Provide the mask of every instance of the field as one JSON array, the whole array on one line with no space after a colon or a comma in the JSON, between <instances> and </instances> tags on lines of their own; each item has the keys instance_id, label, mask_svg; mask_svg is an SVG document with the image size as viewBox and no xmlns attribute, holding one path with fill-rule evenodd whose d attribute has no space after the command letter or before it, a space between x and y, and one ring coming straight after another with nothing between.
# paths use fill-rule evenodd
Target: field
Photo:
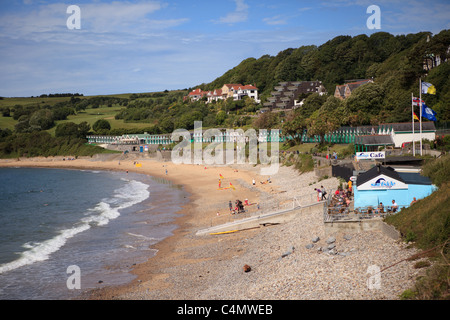
<instances>
[{"instance_id":1,"label":"field","mask_svg":"<svg viewBox=\"0 0 450 320\"><path fill-rule=\"evenodd\" d=\"M122 120L117 120L113 117L124 107L117 105L110 106L112 107L102 106L98 108L88 108L84 111L79 112L75 115L68 116L67 120L57 121L55 122L56 126L47 131L53 135L57 124L67 122L73 122L78 124L84 121L88 122L92 126L98 119L105 119L109 121L111 125L111 129L120 129L118 128L131 129L135 128L138 129L147 128L153 125L150 123L127 123ZM60 102L69 101L71 97L56 97L52 98L44 97L36 97L34 98L5 98L0 100L0 110L4 107L13 107L16 105L28 106L39 105L48 105L52 106ZM0 114L0 128L14 130L14 126L18 122L11 117L5 117ZM107 97L129 98L130 94L119 94L117 95L111 95ZM92 97L78 97L84 99L90 98Z\"/></svg>"}]
</instances>

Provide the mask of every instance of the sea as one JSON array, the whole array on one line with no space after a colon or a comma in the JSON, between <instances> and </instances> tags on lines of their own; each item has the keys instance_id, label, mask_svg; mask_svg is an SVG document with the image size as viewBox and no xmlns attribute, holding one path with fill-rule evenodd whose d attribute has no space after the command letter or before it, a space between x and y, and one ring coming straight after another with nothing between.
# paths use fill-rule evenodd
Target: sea
<instances>
[{"instance_id":1,"label":"sea","mask_svg":"<svg viewBox=\"0 0 450 320\"><path fill-rule=\"evenodd\" d=\"M34 168L0 168L0 300L65 300L76 299L89 290L109 286L125 284L133 280L135 276L130 273L133 266L151 259L157 252L152 246L170 236L177 227L175 222L183 205L188 202L188 194L182 187L167 180L131 172Z\"/></svg>"}]
</instances>

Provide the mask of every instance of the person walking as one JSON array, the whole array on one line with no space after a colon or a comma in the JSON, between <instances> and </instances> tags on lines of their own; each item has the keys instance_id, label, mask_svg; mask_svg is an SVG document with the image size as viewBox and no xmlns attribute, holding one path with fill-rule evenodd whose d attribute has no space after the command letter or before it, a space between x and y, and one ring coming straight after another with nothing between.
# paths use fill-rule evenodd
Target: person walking
<instances>
[{"instance_id":1,"label":"person walking","mask_svg":"<svg viewBox=\"0 0 450 320\"><path fill-rule=\"evenodd\" d=\"M321 200L325 200L327 199L326 196L327 193L324 187L325 186L321 186L321 194L322 192Z\"/></svg>"}]
</instances>

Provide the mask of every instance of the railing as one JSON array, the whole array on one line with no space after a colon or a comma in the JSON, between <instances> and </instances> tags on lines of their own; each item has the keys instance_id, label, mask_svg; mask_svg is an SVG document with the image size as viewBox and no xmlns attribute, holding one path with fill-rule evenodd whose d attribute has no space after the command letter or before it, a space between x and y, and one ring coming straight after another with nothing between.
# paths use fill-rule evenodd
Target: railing
<instances>
[{"instance_id":1,"label":"railing","mask_svg":"<svg viewBox=\"0 0 450 320\"><path fill-rule=\"evenodd\" d=\"M234 203L232 203L233 207L233 210L230 211L228 203L225 203L219 207L215 206L210 208L211 210L216 210L217 215L210 219L210 227L217 225L231 222L237 220L270 213L273 213L291 210L318 202L317 193L313 193L296 197L282 201L274 198L268 199L257 203L249 201L248 204L241 200L244 205L244 212L239 213L234 210Z\"/></svg>"},{"instance_id":2,"label":"railing","mask_svg":"<svg viewBox=\"0 0 450 320\"><path fill-rule=\"evenodd\" d=\"M345 221L360 221L366 219L381 218L398 213L404 208L409 206L405 205L399 205L395 211L390 206L386 207L382 210L371 206L354 208L344 206L340 206L330 207L327 204L324 208L324 222Z\"/></svg>"}]
</instances>

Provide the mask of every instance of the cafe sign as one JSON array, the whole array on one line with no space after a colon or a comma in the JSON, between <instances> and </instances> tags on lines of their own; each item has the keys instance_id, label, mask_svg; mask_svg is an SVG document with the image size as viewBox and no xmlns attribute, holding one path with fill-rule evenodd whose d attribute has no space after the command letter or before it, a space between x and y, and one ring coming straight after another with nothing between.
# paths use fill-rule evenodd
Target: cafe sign
<instances>
[{"instance_id":1,"label":"cafe sign","mask_svg":"<svg viewBox=\"0 0 450 320\"><path fill-rule=\"evenodd\" d=\"M364 183L357 187L358 190L369 190L373 191L382 190L389 190L408 189L408 185L403 182L384 175L380 175Z\"/></svg>"},{"instance_id":2,"label":"cafe sign","mask_svg":"<svg viewBox=\"0 0 450 320\"><path fill-rule=\"evenodd\" d=\"M356 158L357 160L361 160L368 159L366 160L379 159L385 159L385 152L383 151L379 152L357 152L356 154Z\"/></svg>"}]
</instances>

